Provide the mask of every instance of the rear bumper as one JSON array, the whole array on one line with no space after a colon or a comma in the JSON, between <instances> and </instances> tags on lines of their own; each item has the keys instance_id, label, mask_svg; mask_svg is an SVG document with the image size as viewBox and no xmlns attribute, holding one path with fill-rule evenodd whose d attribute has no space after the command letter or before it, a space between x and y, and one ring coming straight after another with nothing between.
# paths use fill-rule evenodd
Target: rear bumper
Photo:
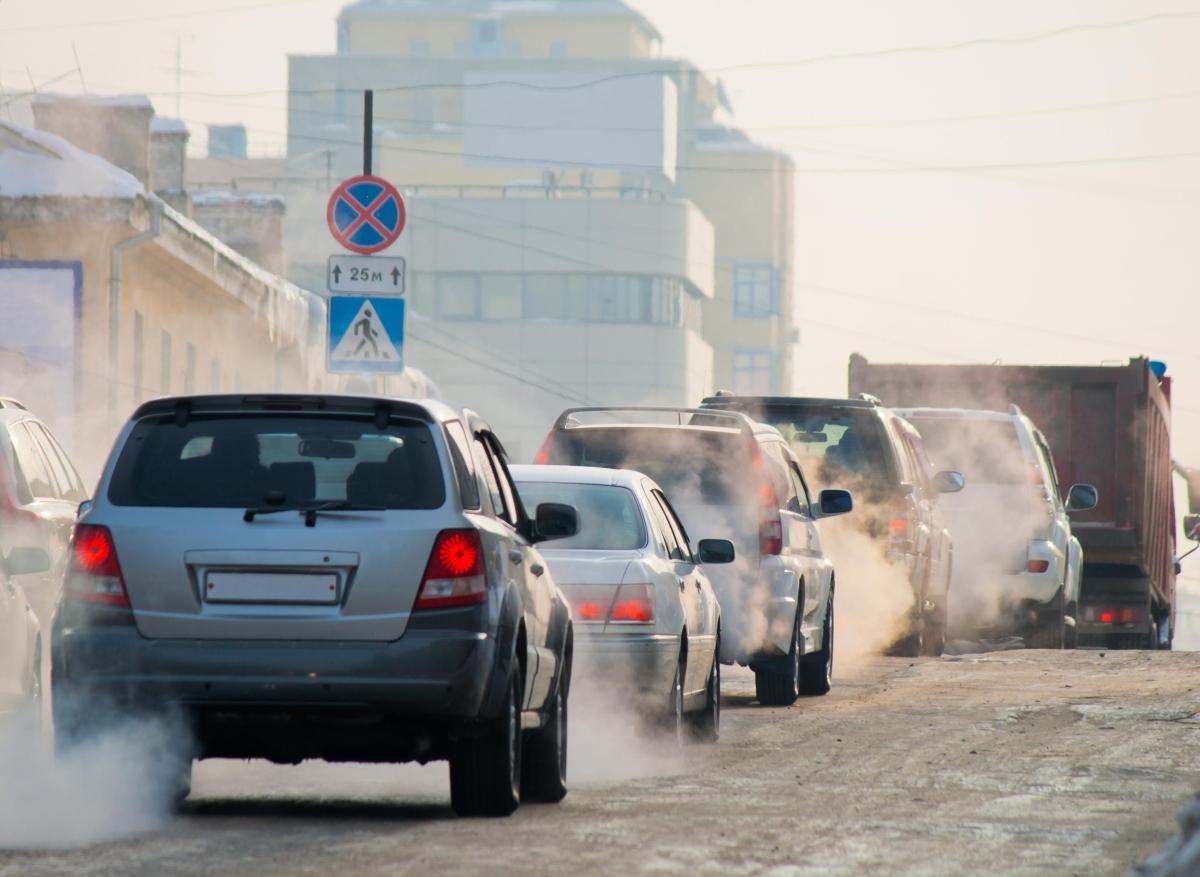
<instances>
[{"instance_id":1,"label":"rear bumper","mask_svg":"<svg viewBox=\"0 0 1200 877\"><path fill-rule=\"evenodd\" d=\"M428 740L410 755L401 752L402 742L469 732L493 702L490 689L505 682L508 674L496 672L501 656L495 637L481 632L412 626L396 642L197 640L149 640L129 624L55 629L52 657L53 710L56 730L66 741L105 723L143 715L181 714L196 733L200 754L297 760L308 757L406 760L434 750ZM258 734L264 722L275 730ZM380 753L389 746L394 759ZM322 725L333 716L335 728Z\"/></svg>"},{"instance_id":2,"label":"rear bumper","mask_svg":"<svg viewBox=\"0 0 1200 877\"><path fill-rule=\"evenodd\" d=\"M669 695L680 653L680 639L678 635L655 633L590 633L580 629L584 626L575 626L575 657L579 669L574 675L574 688L610 688L618 692L632 692L637 696L660 697L664 700Z\"/></svg>"}]
</instances>

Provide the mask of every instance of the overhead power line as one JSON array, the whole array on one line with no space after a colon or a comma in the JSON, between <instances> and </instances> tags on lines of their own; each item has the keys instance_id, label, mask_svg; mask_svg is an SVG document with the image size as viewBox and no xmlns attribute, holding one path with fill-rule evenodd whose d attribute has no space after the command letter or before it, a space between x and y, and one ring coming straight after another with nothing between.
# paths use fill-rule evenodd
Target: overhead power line
<instances>
[{"instance_id":1,"label":"overhead power line","mask_svg":"<svg viewBox=\"0 0 1200 877\"><path fill-rule=\"evenodd\" d=\"M475 82L404 83L371 86L376 93L445 89L482 89L514 87L538 91L568 91L589 88L606 83L634 78L662 76L696 71L709 75L761 70L795 69L818 64L908 55L948 53L975 47L1003 47L1039 42L1074 34L1127 28L1150 23L1200 19L1200 9L1158 12L1116 20L1073 24L1028 33L969 38L955 41L829 53L794 59L769 62L749 62L709 68L692 68L681 60L673 65L623 71L565 83L531 82L527 80L509 79ZM363 90L358 86L308 89L261 90L238 92L193 92L189 97L244 97L282 95L321 95L357 93ZM150 17L91 23L85 27L103 24L124 24L159 19ZM272 6L307 0L276 0L259 6ZM29 25L0 30L0 32L30 29ZM147 96L172 96L173 93L150 92ZM162 18L182 17L209 13L186 13ZM31 29L55 28L66 25L40 25ZM243 6L233 8L239 11L261 7Z\"/></svg>"},{"instance_id":2,"label":"overhead power line","mask_svg":"<svg viewBox=\"0 0 1200 877\"><path fill-rule=\"evenodd\" d=\"M137 25L165 21L238 13L283 6L290 6L314 2L314 0L266 0L266 2L246 3L215 9L208 9L119 18L92 20L80 22L50 22L0 27L0 33L70 30L101 27Z\"/></svg>"}]
</instances>

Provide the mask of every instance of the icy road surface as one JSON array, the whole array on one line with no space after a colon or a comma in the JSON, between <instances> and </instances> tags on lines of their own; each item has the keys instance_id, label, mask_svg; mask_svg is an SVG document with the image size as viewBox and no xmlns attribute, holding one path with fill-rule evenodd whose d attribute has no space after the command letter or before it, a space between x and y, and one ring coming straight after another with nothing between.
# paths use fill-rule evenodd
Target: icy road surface
<instances>
[{"instance_id":1,"label":"icy road surface","mask_svg":"<svg viewBox=\"0 0 1200 877\"><path fill-rule=\"evenodd\" d=\"M197 767L194 793L183 814L153 833L69 851L0 853L0 875L268 875L523 874L856 875L1124 875L1133 862L1156 850L1174 833L1178 806L1200 785L1200 653L1012 651L916 661L880 658L837 680L833 694L784 709L762 709L753 703L753 678L745 670L727 671L723 740L714 747L689 749L684 759L636 746L616 732L585 735L582 716L572 715L572 765L578 777L562 806L525 806L510 820L457 820L450 814L445 765L384 767L313 764L292 768L210 761Z\"/></svg>"}]
</instances>

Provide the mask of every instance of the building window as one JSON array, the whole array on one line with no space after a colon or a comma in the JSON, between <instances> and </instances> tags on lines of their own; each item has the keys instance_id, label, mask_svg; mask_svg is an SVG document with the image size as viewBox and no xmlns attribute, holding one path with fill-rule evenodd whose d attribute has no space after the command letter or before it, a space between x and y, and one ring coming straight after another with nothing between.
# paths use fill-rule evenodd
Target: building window
<instances>
[{"instance_id":1,"label":"building window","mask_svg":"<svg viewBox=\"0 0 1200 877\"><path fill-rule=\"evenodd\" d=\"M498 19L479 19L472 22L472 54L479 56L499 56L502 42L502 25Z\"/></svg>"},{"instance_id":2,"label":"building window","mask_svg":"<svg viewBox=\"0 0 1200 877\"><path fill-rule=\"evenodd\" d=\"M766 318L777 316L779 311L777 273L775 267L769 263L753 262L737 262L734 268L734 316L738 318Z\"/></svg>"},{"instance_id":3,"label":"building window","mask_svg":"<svg viewBox=\"0 0 1200 877\"><path fill-rule=\"evenodd\" d=\"M162 330L160 340L160 392L164 395L171 394L172 349L172 338L169 332Z\"/></svg>"},{"instance_id":4,"label":"building window","mask_svg":"<svg viewBox=\"0 0 1200 877\"><path fill-rule=\"evenodd\" d=\"M196 349L193 343L186 344L186 352L184 382L184 392L190 394L195 392L196 360Z\"/></svg>"},{"instance_id":5,"label":"building window","mask_svg":"<svg viewBox=\"0 0 1200 877\"><path fill-rule=\"evenodd\" d=\"M522 277L516 274L484 274L481 278L481 319L495 321L520 319L522 315Z\"/></svg>"},{"instance_id":6,"label":"building window","mask_svg":"<svg viewBox=\"0 0 1200 877\"><path fill-rule=\"evenodd\" d=\"M475 274L444 274L437 277L437 295L436 300L437 316L444 319L467 320L478 320L480 316L480 289L479 276Z\"/></svg>"},{"instance_id":7,"label":"building window","mask_svg":"<svg viewBox=\"0 0 1200 877\"><path fill-rule=\"evenodd\" d=\"M770 350L762 349L744 349L733 352L733 393L740 395L768 395L776 392L775 358Z\"/></svg>"},{"instance_id":8,"label":"building window","mask_svg":"<svg viewBox=\"0 0 1200 877\"><path fill-rule=\"evenodd\" d=\"M135 403L140 403L143 397L144 381L144 319L141 311L135 310L134 314L133 337L133 395Z\"/></svg>"}]
</instances>

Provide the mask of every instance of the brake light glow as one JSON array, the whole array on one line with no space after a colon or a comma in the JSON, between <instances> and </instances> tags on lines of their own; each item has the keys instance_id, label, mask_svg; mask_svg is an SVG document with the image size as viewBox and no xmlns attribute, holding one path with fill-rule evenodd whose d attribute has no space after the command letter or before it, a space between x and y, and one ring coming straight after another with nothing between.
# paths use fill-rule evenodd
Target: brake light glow
<instances>
[{"instance_id":1,"label":"brake light glow","mask_svg":"<svg viewBox=\"0 0 1200 877\"><path fill-rule=\"evenodd\" d=\"M605 606L599 602L591 600L584 600L574 604L574 607L578 620L585 621L605 621Z\"/></svg>"},{"instance_id":2,"label":"brake light glow","mask_svg":"<svg viewBox=\"0 0 1200 877\"><path fill-rule=\"evenodd\" d=\"M68 598L80 601L122 607L130 606L115 546L110 531L104 526L81 524L76 527L71 545L69 566L64 588Z\"/></svg>"},{"instance_id":3,"label":"brake light glow","mask_svg":"<svg viewBox=\"0 0 1200 877\"><path fill-rule=\"evenodd\" d=\"M909 519L902 517L896 517L889 520L889 529L892 535L897 536L902 536L906 534L909 527Z\"/></svg>"},{"instance_id":4,"label":"brake light glow","mask_svg":"<svg viewBox=\"0 0 1200 877\"><path fill-rule=\"evenodd\" d=\"M1044 573L1049 569L1050 563L1048 560L1031 559L1027 561L1027 571L1033 573Z\"/></svg>"},{"instance_id":5,"label":"brake light glow","mask_svg":"<svg viewBox=\"0 0 1200 877\"><path fill-rule=\"evenodd\" d=\"M1143 608L1136 606L1089 606L1084 609L1084 620L1088 622L1133 624L1140 623L1143 618Z\"/></svg>"},{"instance_id":6,"label":"brake light glow","mask_svg":"<svg viewBox=\"0 0 1200 877\"><path fill-rule=\"evenodd\" d=\"M478 532L473 529L457 529L440 531L436 539L427 564L415 605L415 609L435 609L471 605L485 602L487 595L487 583L483 559L482 545Z\"/></svg>"},{"instance_id":7,"label":"brake light glow","mask_svg":"<svg viewBox=\"0 0 1200 877\"><path fill-rule=\"evenodd\" d=\"M534 459L535 465L545 465L549 463L550 457L550 453L554 438L554 433L550 432L547 436L543 444Z\"/></svg>"},{"instance_id":8,"label":"brake light glow","mask_svg":"<svg viewBox=\"0 0 1200 877\"><path fill-rule=\"evenodd\" d=\"M749 447L752 468L758 477L757 498L761 507L761 515L759 529L759 553L765 555L778 555L782 553L783 545L783 531L779 498L767 473L765 461L761 450L754 439L749 439Z\"/></svg>"},{"instance_id":9,"label":"brake light glow","mask_svg":"<svg viewBox=\"0 0 1200 877\"><path fill-rule=\"evenodd\" d=\"M639 584L631 585L625 584L619 588L609 615L609 622L628 623L653 623L655 619L655 607L653 586L649 584Z\"/></svg>"}]
</instances>

